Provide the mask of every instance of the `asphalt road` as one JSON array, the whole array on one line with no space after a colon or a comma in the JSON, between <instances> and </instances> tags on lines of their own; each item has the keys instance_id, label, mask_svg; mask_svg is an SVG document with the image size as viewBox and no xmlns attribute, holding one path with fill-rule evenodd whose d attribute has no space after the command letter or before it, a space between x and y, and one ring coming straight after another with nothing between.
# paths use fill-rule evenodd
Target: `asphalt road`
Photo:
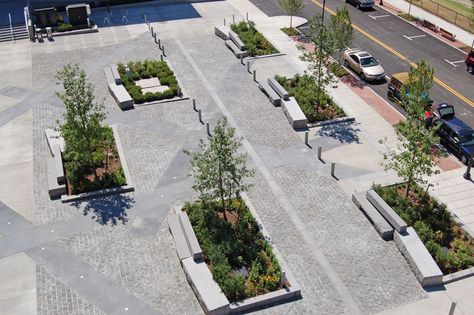
<instances>
[{"instance_id":1,"label":"asphalt road","mask_svg":"<svg viewBox=\"0 0 474 315\"><path fill-rule=\"evenodd\" d=\"M374 7L373 10L360 11L348 3L347 6L353 23L356 27L355 37L351 48L357 47L367 51L373 55L380 61L388 76L398 72L409 71L409 63L425 59L435 70L435 76L445 87L436 82L430 92L430 97L437 103L446 102L455 106L457 115L474 128L474 75L468 74L464 63L455 63L456 67L444 60L455 62L464 60L465 54L441 41L425 33L414 26L378 7ZM278 0L249 0L269 16L281 15L286 14L278 7ZM316 14L321 14L323 9L311 0L304 0L305 8L297 15L309 19ZM386 99L387 82L368 83L373 90ZM326 8L335 11L337 7L342 7L346 5L344 0L331 0L326 2ZM331 13L325 12L325 20L329 21ZM403 112L398 106L390 102L398 110ZM450 90L454 90L454 95Z\"/></svg>"}]
</instances>

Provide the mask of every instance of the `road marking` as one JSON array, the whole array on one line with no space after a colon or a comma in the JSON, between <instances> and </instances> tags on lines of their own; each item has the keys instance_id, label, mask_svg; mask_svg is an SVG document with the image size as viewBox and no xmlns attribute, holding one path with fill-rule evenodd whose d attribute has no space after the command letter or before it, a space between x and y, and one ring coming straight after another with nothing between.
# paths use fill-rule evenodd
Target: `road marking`
<instances>
[{"instance_id":1,"label":"road marking","mask_svg":"<svg viewBox=\"0 0 474 315\"><path fill-rule=\"evenodd\" d=\"M369 17L375 20L378 18L388 17L391 15L386 14L388 15L381 15L377 16L369 15Z\"/></svg>"},{"instance_id":2,"label":"road marking","mask_svg":"<svg viewBox=\"0 0 474 315\"><path fill-rule=\"evenodd\" d=\"M378 44L389 51L396 56L410 64L412 66L416 68L416 64L408 60L408 58L403 55L396 50L386 44L380 40L358 26L352 23L353 28L365 36ZM442 81L435 77L434 76L434 81L451 93L470 106L474 108L474 101L471 100L462 95ZM326 7L325 10L333 16L337 13ZM315 0L310 0L315 4L321 8L324 6L320 3Z\"/></svg>"},{"instance_id":3,"label":"road marking","mask_svg":"<svg viewBox=\"0 0 474 315\"><path fill-rule=\"evenodd\" d=\"M455 64L460 63L466 62L464 60L456 61L450 61L446 59L443 60L455 67L456 67L458 66Z\"/></svg>"},{"instance_id":4,"label":"road marking","mask_svg":"<svg viewBox=\"0 0 474 315\"><path fill-rule=\"evenodd\" d=\"M404 35L402 36L411 41L415 38L419 38L424 37L427 35L422 35L408 36Z\"/></svg>"}]
</instances>

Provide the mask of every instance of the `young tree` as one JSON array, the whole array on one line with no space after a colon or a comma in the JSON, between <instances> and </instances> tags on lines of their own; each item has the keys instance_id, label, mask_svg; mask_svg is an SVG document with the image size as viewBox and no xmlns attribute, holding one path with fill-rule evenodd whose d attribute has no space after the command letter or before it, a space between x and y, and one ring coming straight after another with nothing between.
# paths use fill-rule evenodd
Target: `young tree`
<instances>
[{"instance_id":1,"label":"young tree","mask_svg":"<svg viewBox=\"0 0 474 315\"><path fill-rule=\"evenodd\" d=\"M326 86L334 81L334 76L331 72L326 70L325 66L330 56L332 56L334 52L334 37L332 36L332 32L330 28L322 23L321 16L317 15L310 20L309 28L310 27L311 40L316 46L313 52L305 52L302 59L309 62L308 71L309 75L312 76L316 83L316 92L317 94L315 108L315 112L318 113L322 104L323 94L326 90Z\"/></svg>"},{"instance_id":2,"label":"young tree","mask_svg":"<svg viewBox=\"0 0 474 315\"><path fill-rule=\"evenodd\" d=\"M439 141L436 135L436 128L425 129L423 122L424 113L427 108L427 104L426 100L429 99L429 91L432 85L433 79L433 68L422 61L415 67L411 67L408 81L402 89L402 103L407 110L407 119L396 126L396 131L399 142L397 150L391 150L385 154L383 163L386 170L391 169L397 172L398 175L405 180L407 184L405 197L408 198L412 186L416 183L426 183L423 177L432 175L434 171L433 168L436 164L436 152L432 149Z\"/></svg>"},{"instance_id":3,"label":"young tree","mask_svg":"<svg viewBox=\"0 0 474 315\"><path fill-rule=\"evenodd\" d=\"M304 8L303 0L279 0L278 3L281 9L290 16L290 28L292 28L292 17Z\"/></svg>"},{"instance_id":4,"label":"young tree","mask_svg":"<svg viewBox=\"0 0 474 315\"><path fill-rule=\"evenodd\" d=\"M343 52L345 48L350 46L353 40L354 36L354 32L349 12L345 6L342 8L337 8L335 15L331 16L330 29L334 44L334 48L333 57L339 62L341 61L341 57Z\"/></svg>"},{"instance_id":5,"label":"young tree","mask_svg":"<svg viewBox=\"0 0 474 315\"><path fill-rule=\"evenodd\" d=\"M106 117L103 104L95 101L93 86L87 82L85 72L76 65L67 64L57 73L57 77L62 83L65 92L58 92L57 96L64 102L66 109L64 116L64 121L59 127L66 144L64 155L66 163L66 167L69 171L69 178L75 183L79 183L83 180L85 176L96 171L96 166L104 161L105 145L109 145L113 136L109 131L110 127L103 127L102 124Z\"/></svg>"},{"instance_id":6,"label":"young tree","mask_svg":"<svg viewBox=\"0 0 474 315\"><path fill-rule=\"evenodd\" d=\"M185 152L191 155L191 163L194 179L193 189L199 192L203 201L219 199L220 207L218 211L222 211L226 220L226 211L230 209L232 199L238 197L237 193L241 191L246 191L249 186L245 181L248 177L254 176L254 171L247 168L246 163L248 158L247 154L239 153L239 149L241 146L241 139L235 137L235 129L228 126L227 118L219 120L213 132L213 136L207 141L200 140L201 152L195 153Z\"/></svg>"}]
</instances>

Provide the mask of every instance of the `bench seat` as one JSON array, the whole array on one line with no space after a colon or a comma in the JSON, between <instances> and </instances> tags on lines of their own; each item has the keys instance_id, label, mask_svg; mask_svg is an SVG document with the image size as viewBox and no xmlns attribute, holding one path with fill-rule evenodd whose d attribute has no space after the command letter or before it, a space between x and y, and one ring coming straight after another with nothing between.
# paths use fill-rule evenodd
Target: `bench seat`
<instances>
[{"instance_id":1,"label":"bench seat","mask_svg":"<svg viewBox=\"0 0 474 315\"><path fill-rule=\"evenodd\" d=\"M243 51L236 46L234 42L230 40L226 40L225 43L226 47L228 47L234 54L237 58L242 58L247 57L248 54L247 51Z\"/></svg>"},{"instance_id":2,"label":"bench seat","mask_svg":"<svg viewBox=\"0 0 474 315\"><path fill-rule=\"evenodd\" d=\"M123 85L117 85L114 83L108 83L108 88L110 92L120 108L122 109L126 109L133 108L134 102L133 104L133 100L131 97L128 93Z\"/></svg>"},{"instance_id":3,"label":"bench seat","mask_svg":"<svg viewBox=\"0 0 474 315\"><path fill-rule=\"evenodd\" d=\"M63 195L67 194L66 188L65 184L59 184L57 180L57 178L55 162L54 158L47 158L47 172L48 188L48 192L51 199L57 199L61 197L61 195Z\"/></svg>"},{"instance_id":4,"label":"bench seat","mask_svg":"<svg viewBox=\"0 0 474 315\"><path fill-rule=\"evenodd\" d=\"M281 99L280 97L270 85L269 85L267 80L265 80L258 83L259 85L260 90L264 92L266 94L270 101L274 106L280 106L281 104Z\"/></svg>"},{"instance_id":5,"label":"bench seat","mask_svg":"<svg viewBox=\"0 0 474 315\"><path fill-rule=\"evenodd\" d=\"M368 200L365 193L354 193L352 196L352 200L357 207L362 211L369 220L374 227L378 233L384 240L388 241L393 239L393 235L394 229Z\"/></svg>"},{"instance_id":6,"label":"bench seat","mask_svg":"<svg viewBox=\"0 0 474 315\"><path fill-rule=\"evenodd\" d=\"M288 97L290 99L281 101L282 108L290 124L295 130L307 128L307 123L308 123L307 119L294 97Z\"/></svg>"},{"instance_id":7,"label":"bench seat","mask_svg":"<svg viewBox=\"0 0 474 315\"><path fill-rule=\"evenodd\" d=\"M215 26L215 35L223 39L223 40L227 40L231 39L229 37L230 28L226 27L228 26Z\"/></svg>"},{"instance_id":8,"label":"bench seat","mask_svg":"<svg viewBox=\"0 0 474 315\"><path fill-rule=\"evenodd\" d=\"M268 83L283 100L288 101L289 99L289 94L279 83L275 78L269 78L267 79Z\"/></svg>"},{"instance_id":9,"label":"bench seat","mask_svg":"<svg viewBox=\"0 0 474 315\"><path fill-rule=\"evenodd\" d=\"M245 44L244 44L236 33L230 30L229 33L229 39L240 49L238 50L245 51L246 49Z\"/></svg>"}]
</instances>

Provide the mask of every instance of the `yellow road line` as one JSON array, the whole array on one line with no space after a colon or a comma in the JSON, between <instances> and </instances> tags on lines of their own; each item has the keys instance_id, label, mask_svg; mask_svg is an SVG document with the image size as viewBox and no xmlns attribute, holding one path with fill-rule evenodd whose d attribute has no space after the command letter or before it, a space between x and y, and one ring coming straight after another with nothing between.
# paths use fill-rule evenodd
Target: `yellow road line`
<instances>
[{"instance_id":1,"label":"yellow road line","mask_svg":"<svg viewBox=\"0 0 474 315\"><path fill-rule=\"evenodd\" d=\"M408 58L399 52L383 42L358 26L352 23L353 28L365 36L378 44L402 60L409 63L411 66L416 68L416 64L412 62L409 62ZM474 107L474 102L461 94L445 83L436 77L434 77L434 82L435 82L452 94L469 105L469 106ZM336 12L326 7L325 6L325 10L332 15L336 15ZM322 8L324 6L316 0L311 0L313 3Z\"/></svg>"}]
</instances>

